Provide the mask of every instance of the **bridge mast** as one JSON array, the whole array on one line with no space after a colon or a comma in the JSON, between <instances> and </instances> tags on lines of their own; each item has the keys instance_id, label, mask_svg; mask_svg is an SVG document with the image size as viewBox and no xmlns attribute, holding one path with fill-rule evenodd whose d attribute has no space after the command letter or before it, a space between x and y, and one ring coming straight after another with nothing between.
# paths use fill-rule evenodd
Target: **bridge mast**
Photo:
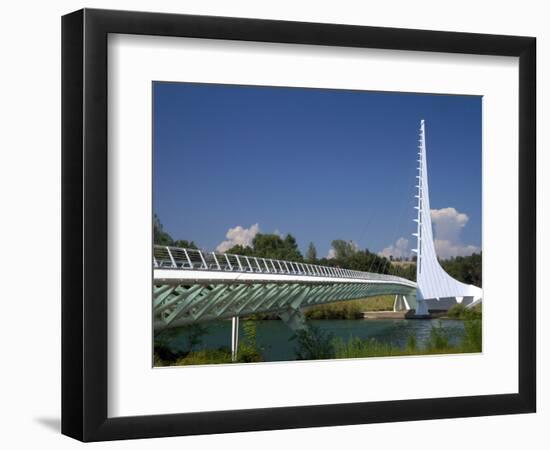
<instances>
[{"instance_id":1,"label":"bridge mast","mask_svg":"<svg viewBox=\"0 0 550 450\"><path fill-rule=\"evenodd\" d=\"M429 198L426 194L426 200L424 194L427 190L427 171L424 175L425 161L425 123L423 118L420 123L417 166L418 173L416 177L417 181L417 193L415 196L417 199L417 206L414 207L417 211L417 218L413 220L417 223L417 232L412 234L416 237L417 242L416 249L412 249L417 255L416 275L417 281L421 278L422 269L423 247L422 243L423 239L424 217L424 208L427 208L429 222L428 224L431 230L431 218L429 212ZM419 289L417 287L417 299L416 316L428 315L429 311L426 304L423 300Z\"/></svg>"},{"instance_id":2,"label":"bridge mast","mask_svg":"<svg viewBox=\"0 0 550 450\"><path fill-rule=\"evenodd\" d=\"M417 247L413 250L417 255L417 290L416 297L417 303L416 316L427 316L430 310L447 310L455 304L460 303L471 306L481 301L483 291L478 287L460 282L446 273L439 263L435 249L432 227L429 196L427 159L426 154L425 129L425 121L421 120L419 133L418 186L418 191L416 196L418 199L417 208L417 232L413 234L417 239Z\"/></svg>"}]
</instances>

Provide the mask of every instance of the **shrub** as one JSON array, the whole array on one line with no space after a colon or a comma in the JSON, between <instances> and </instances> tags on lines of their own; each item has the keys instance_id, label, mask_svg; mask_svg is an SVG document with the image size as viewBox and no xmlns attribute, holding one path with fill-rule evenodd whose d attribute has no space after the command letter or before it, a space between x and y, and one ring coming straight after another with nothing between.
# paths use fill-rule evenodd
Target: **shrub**
<instances>
[{"instance_id":1,"label":"shrub","mask_svg":"<svg viewBox=\"0 0 550 450\"><path fill-rule=\"evenodd\" d=\"M392 296L379 296L365 299L350 300L342 302L330 303L306 308L304 312L307 320L321 320L362 319L364 311L392 311L394 299Z\"/></svg>"},{"instance_id":2,"label":"shrub","mask_svg":"<svg viewBox=\"0 0 550 450\"><path fill-rule=\"evenodd\" d=\"M244 336L240 343L239 343L237 355L237 362L245 363L252 362L258 362L262 361L261 349L257 347L256 333L257 335L256 326L256 322L253 320L245 320L243 323Z\"/></svg>"},{"instance_id":3,"label":"shrub","mask_svg":"<svg viewBox=\"0 0 550 450\"><path fill-rule=\"evenodd\" d=\"M311 325L307 328L302 330L298 330L291 339L293 340L297 340L297 346L295 350L296 358L299 360L326 359L330 359L334 358L335 354L334 348L332 344L333 335L324 331L321 328Z\"/></svg>"},{"instance_id":4,"label":"shrub","mask_svg":"<svg viewBox=\"0 0 550 450\"><path fill-rule=\"evenodd\" d=\"M380 356L391 356L391 355L403 353L400 349L395 347L390 344L382 343L373 338L363 340L357 337L354 337L345 342L340 338L333 341L335 349L336 358L360 358Z\"/></svg>"},{"instance_id":5,"label":"shrub","mask_svg":"<svg viewBox=\"0 0 550 450\"><path fill-rule=\"evenodd\" d=\"M449 348L449 336L447 331L443 328L441 324L438 326L432 326L430 333L430 339L427 345L428 349L433 350L443 350Z\"/></svg>"},{"instance_id":6,"label":"shrub","mask_svg":"<svg viewBox=\"0 0 550 450\"><path fill-rule=\"evenodd\" d=\"M413 332L412 332L408 335L407 342L407 350L411 351L412 352L416 350L417 346L417 341L416 334Z\"/></svg>"},{"instance_id":7,"label":"shrub","mask_svg":"<svg viewBox=\"0 0 550 450\"><path fill-rule=\"evenodd\" d=\"M460 303L455 305L448 310L447 315L448 318L466 320L477 319L481 319L482 314L481 309L481 303L473 307L469 308Z\"/></svg>"},{"instance_id":8,"label":"shrub","mask_svg":"<svg viewBox=\"0 0 550 450\"><path fill-rule=\"evenodd\" d=\"M482 319L477 319L472 319L464 321L464 328L465 332L462 344L464 351L469 352L482 352Z\"/></svg>"},{"instance_id":9,"label":"shrub","mask_svg":"<svg viewBox=\"0 0 550 450\"><path fill-rule=\"evenodd\" d=\"M466 309L464 305L460 303L458 303L450 308L447 313L447 317L455 319L462 319Z\"/></svg>"},{"instance_id":10,"label":"shrub","mask_svg":"<svg viewBox=\"0 0 550 450\"><path fill-rule=\"evenodd\" d=\"M193 365L212 364L216 364L231 363L231 351L226 348L221 348L214 350L202 350L194 352L188 353L186 356L175 361L174 365Z\"/></svg>"}]
</instances>

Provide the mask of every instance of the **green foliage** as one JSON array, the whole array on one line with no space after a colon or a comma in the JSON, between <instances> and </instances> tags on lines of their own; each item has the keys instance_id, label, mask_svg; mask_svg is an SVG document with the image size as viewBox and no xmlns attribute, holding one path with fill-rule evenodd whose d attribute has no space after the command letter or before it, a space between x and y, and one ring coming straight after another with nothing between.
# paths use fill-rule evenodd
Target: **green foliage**
<instances>
[{"instance_id":1,"label":"green foliage","mask_svg":"<svg viewBox=\"0 0 550 450\"><path fill-rule=\"evenodd\" d=\"M185 357L189 352L182 352L173 350L170 346L163 343L154 343L154 365L159 366L170 365L180 358Z\"/></svg>"},{"instance_id":2,"label":"green foliage","mask_svg":"<svg viewBox=\"0 0 550 450\"><path fill-rule=\"evenodd\" d=\"M163 226L157 214L154 214L153 222L154 240L154 244L159 245L166 245L168 246L173 245L173 239L168 233L163 230Z\"/></svg>"},{"instance_id":3,"label":"green foliage","mask_svg":"<svg viewBox=\"0 0 550 450\"><path fill-rule=\"evenodd\" d=\"M162 367L167 365L166 361L162 359L160 355L155 351L154 353L153 362L153 367Z\"/></svg>"},{"instance_id":4,"label":"green foliage","mask_svg":"<svg viewBox=\"0 0 550 450\"><path fill-rule=\"evenodd\" d=\"M198 249L198 248L194 241L182 240L175 240L172 245L175 247L191 249Z\"/></svg>"},{"instance_id":5,"label":"green foliage","mask_svg":"<svg viewBox=\"0 0 550 450\"><path fill-rule=\"evenodd\" d=\"M227 253L247 256L251 256L292 261L303 261L303 257L299 250L296 240L292 235L288 234L283 238L276 234L267 234L257 233L252 242L252 247L246 247L239 245L234 246L227 250Z\"/></svg>"},{"instance_id":6,"label":"green foliage","mask_svg":"<svg viewBox=\"0 0 550 450\"><path fill-rule=\"evenodd\" d=\"M255 250L251 247L239 245L235 245L227 250L226 253L244 256L259 256L255 254Z\"/></svg>"},{"instance_id":7,"label":"green foliage","mask_svg":"<svg viewBox=\"0 0 550 450\"><path fill-rule=\"evenodd\" d=\"M315 246L312 241L311 243L310 241L306 254L306 260L310 263L315 264L317 261L317 251Z\"/></svg>"},{"instance_id":8,"label":"green foliage","mask_svg":"<svg viewBox=\"0 0 550 450\"><path fill-rule=\"evenodd\" d=\"M393 307L395 299L395 295L385 295L381 296L371 297L362 300L358 300L362 306L363 311L393 311Z\"/></svg>"},{"instance_id":9,"label":"green foliage","mask_svg":"<svg viewBox=\"0 0 550 450\"><path fill-rule=\"evenodd\" d=\"M480 312L476 311L477 316L471 315L464 319L464 332L459 342L455 344L450 344L450 332L440 325L432 327L429 340L425 345L419 346L417 337L414 332L410 333L404 348L380 341L374 338L364 339L353 337L345 341L341 338L334 339L333 335L312 324L306 329L298 331L291 339L298 341L295 351L297 360L307 360L341 358L355 358L418 355L462 353L476 353L482 351L482 321ZM225 347L214 349L204 349L187 352L175 352L165 345L165 340L160 339L155 343L154 366L183 365L193 365L223 363L231 363L231 351ZM244 335L239 346L237 363L257 362L262 361L261 352L257 347L256 336L256 321L247 319L243 324Z\"/></svg>"},{"instance_id":10,"label":"green foliage","mask_svg":"<svg viewBox=\"0 0 550 450\"><path fill-rule=\"evenodd\" d=\"M482 352L482 321L481 317L478 318L472 318L465 320L464 324L465 332L462 344L466 352Z\"/></svg>"},{"instance_id":11,"label":"green foliage","mask_svg":"<svg viewBox=\"0 0 550 450\"><path fill-rule=\"evenodd\" d=\"M334 340L333 343L335 350L335 357L344 359L383 356L393 356L391 355L402 353L401 350L388 344L380 342L373 338L363 340L357 337L355 337L350 339L346 342L340 338Z\"/></svg>"},{"instance_id":12,"label":"green foliage","mask_svg":"<svg viewBox=\"0 0 550 450\"><path fill-rule=\"evenodd\" d=\"M417 348L417 341L416 334L412 333L410 333L407 340L407 350L414 352Z\"/></svg>"},{"instance_id":13,"label":"green foliage","mask_svg":"<svg viewBox=\"0 0 550 450\"><path fill-rule=\"evenodd\" d=\"M468 320L481 319L481 303L471 308L468 308L462 304L456 304L447 311L446 317L448 318L462 320Z\"/></svg>"},{"instance_id":14,"label":"green foliage","mask_svg":"<svg viewBox=\"0 0 550 450\"><path fill-rule=\"evenodd\" d=\"M173 365L183 366L190 365L217 364L227 364L231 363L231 351L226 348L221 348L212 350L206 349L190 353L184 357L177 359Z\"/></svg>"},{"instance_id":15,"label":"green foliage","mask_svg":"<svg viewBox=\"0 0 550 450\"><path fill-rule=\"evenodd\" d=\"M457 257L440 261L443 268L453 277L462 282L482 287L482 254L472 254L471 256L463 257ZM389 274L400 276L414 281L416 278L416 255L413 258L414 264L391 264Z\"/></svg>"},{"instance_id":16,"label":"green foliage","mask_svg":"<svg viewBox=\"0 0 550 450\"><path fill-rule=\"evenodd\" d=\"M194 348L202 343L202 337L207 334L207 328L201 324L193 324L185 327L174 329L166 329L156 334L154 338L154 366L161 366L175 364L177 361L187 357L192 352ZM182 334L182 329L187 340L188 346L187 350L174 350L171 345L175 336Z\"/></svg>"},{"instance_id":17,"label":"green foliage","mask_svg":"<svg viewBox=\"0 0 550 450\"><path fill-rule=\"evenodd\" d=\"M470 256L464 257L457 257L442 261L441 264L445 271L455 278L462 282L480 287L482 286L482 254L477 254L475 253Z\"/></svg>"},{"instance_id":18,"label":"green foliage","mask_svg":"<svg viewBox=\"0 0 550 450\"><path fill-rule=\"evenodd\" d=\"M465 313L466 309L464 305L462 304L456 304L450 308L446 314L448 318L457 319L462 319Z\"/></svg>"},{"instance_id":19,"label":"green foliage","mask_svg":"<svg viewBox=\"0 0 550 450\"><path fill-rule=\"evenodd\" d=\"M306 309L304 313L307 320L330 320L353 319L359 319L363 317L362 312L366 310L361 307L361 303L356 301L350 301L346 302L340 302L316 306Z\"/></svg>"},{"instance_id":20,"label":"green foliage","mask_svg":"<svg viewBox=\"0 0 550 450\"><path fill-rule=\"evenodd\" d=\"M447 331L443 328L441 324L438 326L432 326L430 333L430 339L427 345L428 349L439 350L443 350L449 348L449 335Z\"/></svg>"},{"instance_id":21,"label":"green foliage","mask_svg":"<svg viewBox=\"0 0 550 450\"><path fill-rule=\"evenodd\" d=\"M393 308L394 296L380 296L354 300L336 302L305 308L304 313L307 320L329 320L352 319L362 319L364 311L391 311Z\"/></svg>"},{"instance_id":22,"label":"green foliage","mask_svg":"<svg viewBox=\"0 0 550 450\"><path fill-rule=\"evenodd\" d=\"M161 245L178 247L183 248L198 249L197 245L193 241L181 240L174 240L168 233L164 231L163 226L157 214L154 214L153 221L153 236L155 245Z\"/></svg>"},{"instance_id":23,"label":"green foliage","mask_svg":"<svg viewBox=\"0 0 550 450\"><path fill-rule=\"evenodd\" d=\"M157 367L157 362L161 365L169 364L186 355L188 352L172 349L171 343L179 331L176 329L167 329L155 334L154 339L154 362Z\"/></svg>"},{"instance_id":24,"label":"green foliage","mask_svg":"<svg viewBox=\"0 0 550 450\"><path fill-rule=\"evenodd\" d=\"M461 340L457 345L451 345L449 332L440 325L432 327L429 340L425 347L419 347L417 341L417 337L415 333L409 334L406 347L401 348L394 345L378 341L374 338L363 340L357 337L351 338L346 342L340 338L333 340L332 345L334 346L336 358L358 358L392 356L418 355L435 354L466 353L481 352L481 337L482 325L481 318L465 320L464 324L465 330Z\"/></svg>"},{"instance_id":25,"label":"green foliage","mask_svg":"<svg viewBox=\"0 0 550 450\"><path fill-rule=\"evenodd\" d=\"M356 245L351 241L347 241L338 239L332 241L331 246L335 253L335 258L340 260L349 259L353 257L358 250Z\"/></svg>"},{"instance_id":26,"label":"green foliage","mask_svg":"<svg viewBox=\"0 0 550 450\"><path fill-rule=\"evenodd\" d=\"M154 365L157 366L171 365L177 360L186 356L189 352L174 350L166 341L160 340L154 342Z\"/></svg>"},{"instance_id":27,"label":"green foliage","mask_svg":"<svg viewBox=\"0 0 550 450\"><path fill-rule=\"evenodd\" d=\"M314 325L309 325L307 329L298 330L291 339L297 341L297 346L295 350L296 359L301 360L330 359L335 358L335 352L332 343L333 335Z\"/></svg>"},{"instance_id":28,"label":"green foliage","mask_svg":"<svg viewBox=\"0 0 550 450\"><path fill-rule=\"evenodd\" d=\"M243 325L244 336L239 345L237 355L237 362L243 363L254 362L258 362L262 361L261 350L257 346L257 342L256 337L257 333L256 322L253 320L244 320Z\"/></svg>"},{"instance_id":29,"label":"green foliage","mask_svg":"<svg viewBox=\"0 0 550 450\"><path fill-rule=\"evenodd\" d=\"M297 242L293 236L288 233L283 240L279 235L273 234L257 234L253 241L253 247L257 256L268 258L296 261L302 261L303 258L298 248Z\"/></svg>"}]
</instances>

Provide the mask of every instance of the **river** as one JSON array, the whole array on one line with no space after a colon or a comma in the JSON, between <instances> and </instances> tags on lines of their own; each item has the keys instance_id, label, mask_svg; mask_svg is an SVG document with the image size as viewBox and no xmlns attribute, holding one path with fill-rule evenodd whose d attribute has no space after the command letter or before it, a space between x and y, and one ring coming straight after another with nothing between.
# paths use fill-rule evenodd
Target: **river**
<instances>
[{"instance_id":1,"label":"river","mask_svg":"<svg viewBox=\"0 0 550 450\"><path fill-rule=\"evenodd\" d=\"M312 320L307 323L318 327L337 338L342 338L345 342L352 337L357 337L363 339L374 338L381 342L391 343L402 348L406 346L409 335L415 333L418 346L423 346L429 338L432 326L442 326L451 338L449 342L453 344L459 341L464 329L462 320L443 320L439 319L425 320L389 319L378 319L376 320ZM295 359L296 340L291 340L293 333L281 320L261 320L256 322L256 333L257 345L261 350L264 361L286 361ZM231 320L226 320L205 324L208 333L201 338L201 342L195 349L204 348L214 349L221 347L230 347L231 337ZM170 346L175 350L188 350L187 329L170 330ZM241 320L240 337L243 337L243 329Z\"/></svg>"}]
</instances>

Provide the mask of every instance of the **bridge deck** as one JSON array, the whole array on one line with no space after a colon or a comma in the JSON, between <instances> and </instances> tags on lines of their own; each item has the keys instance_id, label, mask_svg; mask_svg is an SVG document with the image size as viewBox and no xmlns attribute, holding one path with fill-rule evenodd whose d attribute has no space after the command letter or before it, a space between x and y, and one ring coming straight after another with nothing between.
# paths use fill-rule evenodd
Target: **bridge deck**
<instances>
[{"instance_id":1,"label":"bridge deck","mask_svg":"<svg viewBox=\"0 0 550 450\"><path fill-rule=\"evenodd\" d=\"M257 280L261 279L272 280L285 280L309 278L325 278L331 280L338 279L344 282L351 280L358 281L362 280L370 282L380 281L385 282L391 281L412 286L417 286L414 282L397 276L352 270L337 267L255 257L211 252L205 252L195 249L189 249L164 246L154 246L153 263L155 271L155 279L171 280L180 279L195 279L208 278L213 280L250 279ZM211 274L205 276L205 271Z\"/></svg>"},{"instance_id":2,"label":"bridge deck","mask_svg":"<svg viewBox=\"0 0 550 450\"><path fill-rule=\"evenodd\" d=\"M208 253L196 250L156 246L154 250L154 275L153 302L154 326L156 330L199 322L262 313L276 313L284 317L295 317L302 308L319 304L391 294L396 295L413 296L416 290L416 283L399 277L302 263L235 255Z\"/></svg>"}]
</instances>

